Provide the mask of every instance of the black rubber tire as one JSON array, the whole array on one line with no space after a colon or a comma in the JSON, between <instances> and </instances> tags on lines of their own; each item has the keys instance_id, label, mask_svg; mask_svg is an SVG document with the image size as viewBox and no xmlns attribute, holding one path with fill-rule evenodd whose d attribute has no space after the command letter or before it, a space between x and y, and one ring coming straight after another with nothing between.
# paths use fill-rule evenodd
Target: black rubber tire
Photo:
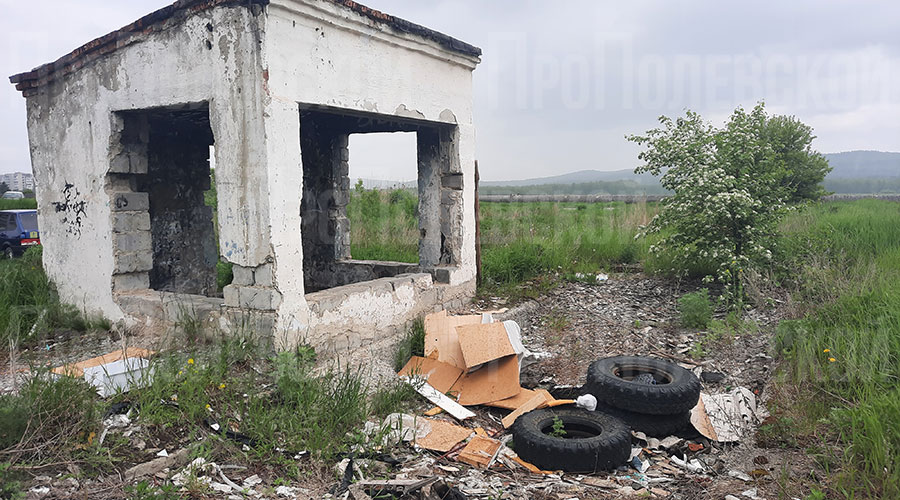
<instances>
[{"instance_id":1,"label":"black rubber tire","mask_svg":"<svg viewBox=\"0 0 900 500\"><path fill-rule=\"evenodd\" d=\"M652 415L674 415L689 411L696 405L700 395L701 383L693 373L675 364L654 358L633 356L619 356L597 360L589 366L584 392L594 395L598 401L623 410ZM655 384L637 383L627 379L635 373L650 373L661 383Z\"/></svg>"},{"instance_id":2,"label":"black rubber tire","mask_svg":"<svg viewBox=\"0 0 900 500\"><path fill-rule=\"evenodd\" d=\"M662 438L670 436L690 427L690 412L683 412L679 414L671 415L651 415L638 413L625 410L619 409L598 401L598 405L596 411L618 418L633 430L642 432L649 437Z\"/></svg>"},{"instance_id":3,"label":"black rubber tire","mask_svg":"<svg viewBox=\"0 0 900 500\"><path fill-rule=\"evenodd\" d=\"M631 446L631 435L627 426L618 419L602 413L592 412L579 408L569 406L536 410L526 413L518 418L511 428L514 444L514 449L520 458L544 470L561 470L569 472L590 473L602 470L612 470L626 462L630 456ZM551 428L555 418L559 418L570 431L569 437L556 437L548 434L544 431ZM578 438L575 434L579 430L588 436Z\"/></svg>"}]
</instances>

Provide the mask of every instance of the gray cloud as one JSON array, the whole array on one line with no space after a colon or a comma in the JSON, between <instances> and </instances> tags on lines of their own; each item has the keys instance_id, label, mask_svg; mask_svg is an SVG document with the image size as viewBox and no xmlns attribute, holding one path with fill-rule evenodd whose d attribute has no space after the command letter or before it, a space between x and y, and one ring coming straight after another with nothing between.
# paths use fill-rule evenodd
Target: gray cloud
<instances>
[{"instance_id":1,"label":"gray cloud","mask_svg":"<svg viewBox=\"0 0 900 500\"><path fill-rule=\"evenodd\" d=\"M614 2L585 0L545 1L369 0L371 6L463 39L484 48L483 62L475 72L477 145L483 178L490 180L540 176L582 169L611 170L636 166L637 149L623 137L652 127L660 114L676 114L689 107L714 120L723 120L734 107L764 100L773 112L795 115L816 128L818 150L829 152L853 149L900 150L900 36L895 26L900 4L885 2L800 1L722 2L711 0L696 2ZM117 3L83 0L74 12L69 1L47 0L36 5L0 0L8 14L0 23L8 38L8 55L0 65L6 76L53 59L90 39L117 28L160 6L161 2L143 0ZM0 172L19 170L28 165L23 99L8 86L2 99L5 119L0 124ZM398 140L381 142L374 139L353 147L351 162L361 174L396 180L408 179L412 160L407 146L395 161Z\"/></svg>"}]
</instances>

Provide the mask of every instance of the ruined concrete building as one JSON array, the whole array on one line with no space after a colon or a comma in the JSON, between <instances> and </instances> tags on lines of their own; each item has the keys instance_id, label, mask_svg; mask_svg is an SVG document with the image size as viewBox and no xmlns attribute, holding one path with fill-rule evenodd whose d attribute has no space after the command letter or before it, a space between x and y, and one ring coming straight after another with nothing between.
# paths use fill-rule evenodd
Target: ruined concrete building
<instances>
[{"instance_id":1,"label":"ruined concrete building","mask_svg":"<svg viewBox=\"0 0 900 500\"><path fill-rule=\"evenodd\" d=\"M474 293L475 263L474 175L475 137L472 112L472 72L480 60L480 49L434 31L346 0L181 0L34 70L10 78L27 100L27 125L36 182L46 269L65 301L127 323L170 324L185 311L199 314L230 332L244 327L270 334L275 347L286 348L304 341L325 352L347 352L391 342L390 334L418 315L458 302ZM348 135L395 131L414 132L417 138L419 258L417 263L355 261L350 253ZM216 266L218 258L234 264L234 280L217 299ZM216 210L203 202L210 187L210 162L215 164Z\"/></svg>"}]
</instances>

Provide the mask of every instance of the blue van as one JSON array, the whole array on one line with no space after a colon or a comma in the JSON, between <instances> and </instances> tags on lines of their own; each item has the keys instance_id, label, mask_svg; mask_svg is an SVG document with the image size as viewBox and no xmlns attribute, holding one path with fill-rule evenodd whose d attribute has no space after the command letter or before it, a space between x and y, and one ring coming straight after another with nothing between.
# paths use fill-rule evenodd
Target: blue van
<instances>
[{"instance_id":1,"label":"blue van","mask_svg":"<svg viewBox=\"0 0 900 500\"><path fill-rule=\"evenodd\" d=\"M22 255L29 247L41 244L38 228L36 210L4 210L0 211L0 255L4 258L11 258Z\"/></svg>"}]
</instances>

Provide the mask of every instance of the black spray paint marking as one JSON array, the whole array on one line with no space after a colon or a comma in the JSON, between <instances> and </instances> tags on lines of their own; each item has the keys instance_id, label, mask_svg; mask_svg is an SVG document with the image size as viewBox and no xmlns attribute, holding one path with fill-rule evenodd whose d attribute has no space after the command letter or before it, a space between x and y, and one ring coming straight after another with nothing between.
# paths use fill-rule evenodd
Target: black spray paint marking
<instances>
[{"instance_id":1,"label":"black spray paint marking","mask_svg":"<svg viewBox=\"0 0 900 500\"><path fill-rule=\"evenodd\" d=\"M86 202L81 199L81 194L73 184L66 182L62 193L64 202L53 202L56 212L63 214L62 222L66 227L66 232L77 237L81 237L81 230L84 218L86 217Z\"/></svg>"}]
</instances>

